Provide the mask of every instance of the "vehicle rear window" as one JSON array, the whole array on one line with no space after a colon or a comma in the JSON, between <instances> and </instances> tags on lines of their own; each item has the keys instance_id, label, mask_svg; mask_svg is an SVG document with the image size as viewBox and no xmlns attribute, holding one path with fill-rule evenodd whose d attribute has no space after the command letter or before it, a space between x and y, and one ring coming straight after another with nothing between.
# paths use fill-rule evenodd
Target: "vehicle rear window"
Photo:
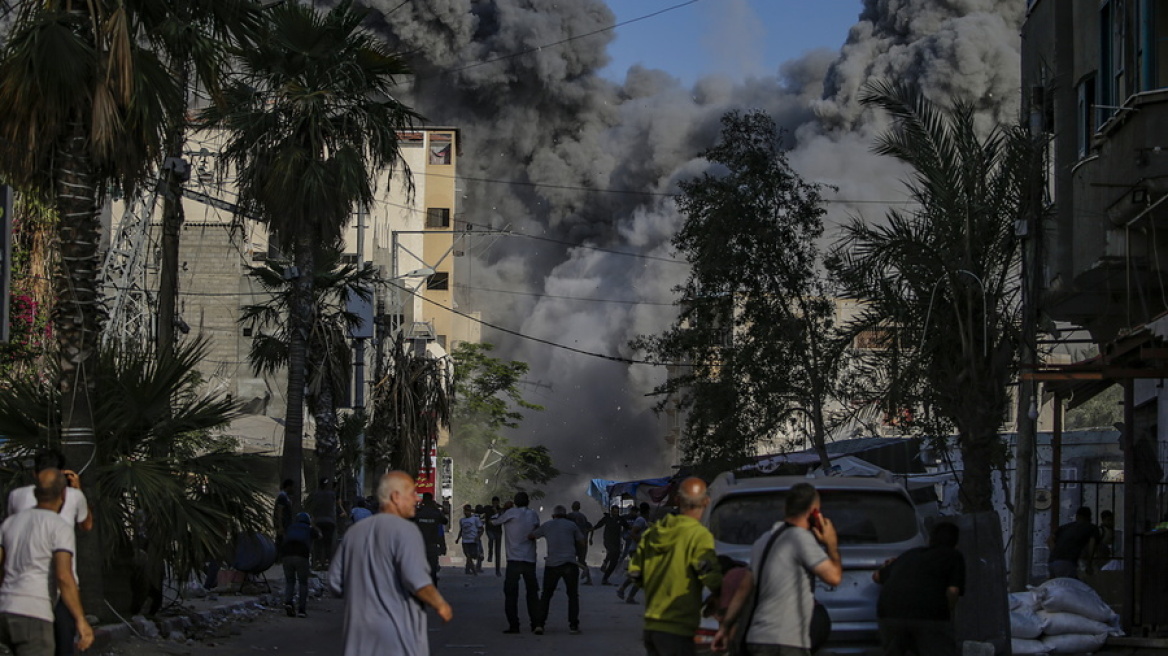
<instances>
[{"instance_id":1,"label":"vehicle rear window","mask_svg":"<svg viewBox=\"0 0 1168 656\"><path fill-rule=\"evenodd\" d=\"M823 514L835 524L840 544L881 544L902 542L913 538L918 532L917 518L913 506L899 494L865 491L838 491L822 490L820 494ZM709 527L716 540L726 543L740 545L750 545L782 518L786 493L778 490L757 493L734 495L723 498L711 512L709 518Z\"/></svg>"}]
</instances>

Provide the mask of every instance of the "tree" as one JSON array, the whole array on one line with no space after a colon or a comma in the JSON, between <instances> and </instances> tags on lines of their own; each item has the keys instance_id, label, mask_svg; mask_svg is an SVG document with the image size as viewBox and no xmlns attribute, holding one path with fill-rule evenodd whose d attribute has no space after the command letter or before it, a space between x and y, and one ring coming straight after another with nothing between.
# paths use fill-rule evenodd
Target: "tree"
<instances>
[{"instance_id":1,"label":"tree","mask_svg":"<svg viewBox=\"0 0 1168 656\"><path fill-rule=\"evenodd\" d=\"M104 312L97 280L101 228L100 211L110 188L128 195L145 182L159 156L166 119L182 101L181 93L150 44L139 10L150 6L116 0L20 2L6 17L8 27L0 57L0 177L20 191L52 207L56 215L56 265L52 318L56 363L54 368L61 406L60 421L49 439L60 446L72 462L84 462L91 457L95 439L93 406L99 395L94 376ZM78 543L78 568L84 602L101 611L102 581L95 549L102 529L101 523Z\"/></svg>"},{"instance_id":2,"label":"tree","mask_svg":"<svg viewBox=\"0 0 1168 656\"><path fill-rule=\"evenodd\" d=\"M878 83L866 89L863 102L890 113L896 125L879 139L874 152L896 158L912 167L912 178L906 183L914 205L904 210L890 210L884 224L867 224L858 218L844 227L844 235L831 261L842 287L864 304L864 310L851 329L882 335L880 348L869 351L865 363L876 401L891 411L912 410L906 428L936 437L956 432L964 469L960 487L962 508L968 512L991 509L991 469L1004 463L1006 451L998 432L1010 405L1009 387L1015 376L1019 334L1020 250L1014 223L1029 216L1038 149L1022 127L1000 126L979 135L972 104L957 101L950 109L937 106L913 89Z\"/></svg>"},{"instance_id":3,"label":"tree","mask_svg":"<svg viewBox=\"0 0 1168 656\"><path fill-rule=\"evenodd\" d=\"M348 311L347 304L351 297L370 301L376 275L374 269L341 264L341 252L335 248L320 253L313 283L313 321L308 342L306 403L314 418L317 461L321 478L334 479L340 447L338 428L338 404L350 386L352 357L348 342L348 331L359 324L361 318ZM243 307L239 322L254 329L248 358L255 374L274 374L288 365L290 338L287 321L293 286L283 274L287 263L270 260L263 266L250 268L249 275L268 296L264 301Z\"/></svg>"},{"instance_id":4,"label":"tree","mask_svg":"<svg viewBox=\"0 0 1168 656\"><path fill-rule=\"evenodd\" d=\"M503 430L517 428L524 417L524 410L543 411L542 406L525 401L518 386L528 369L527 363L518 361L505 362L490 355L493 344L461 342L451 354L454 365L454 399L451 422L454 439L449 449L455 458L459 489L472 499L485 499L498 494L519 490L540 496L539 490L527 490L528 484L544 485L559 475L545 446L525 447L510 446Z\"/></svg>"},{"instance_id":5,"label":"tree","mask_svg":"<svg viewBox=\"0 0 1168 656\"><path fill-rule=\"evenodd\" d=\"M83 472L84 489L105 529L98 536L109 588L128 579L134 566L160 572L164 564L180 582L202 572L207 561L224 558L224 538L266 530L268 502L254 475L255 462L249 457L235 453L233 441L216 433L240 415L238 404L223 396L204 395L196 366L206 353L206 341L196 340L171 353L119 346L102 350L90 372L102 393L94 399L96 444L92 461ZM1 451L8 463L20 463L43 448L61 416L60 390L48 378L34 373L0 381L0 433L7 437ZM4 492L30 479L30 475L18 467L1 469ZM83 461L69 464L82 470L87 463ZM101 610L96 604L86 610L92 613ZM135 564L135 548L142 550ZM117 606L119 595L110 595Z\"/></svg>"},{"instance_id":6,"label":"tree","mask_svg":"<svg viewBox=\"0 0 1168 656\"><path fill-rule=\"evenodd\" d=\"M220 159L221 170L236 175L241 212L261 217L267 224L271 240L294 261L284 272L292 282L288 322L287 406L280 477L296 481L295 500L300 498L304 400L310 332L314 323L313 274L320 249L339 242L341 231L357 207L373 204L378 176L400 162L398 132L410 126L416 115L396 98L396 79L408 71L403 61L360 26L366 14L345 1L323 13L301 3L285 3L267 9L268 25L255 46L239 51L239 77L226 86L224 105L207 108L201 115L204 126L225 129L229 136Z\"/></svg>"},{"instance_id":7,"label":"tree","mask_svg":"<svg viewBox=\"0 0 1168 656\"><path fill-rule=\"evenodd\" d=\"M371 395L372 410L366 438L366 447L375 472L382 473L391 470L401 470L413 475L417 473L426 455L437 446L439 433L450 428L450 382L445 361L405 349L404 336L399 333L391 350L386 374L374 383Z\"/></svg>"},{"instance_id":8,"label":"tree","mask_svg":"<svg viewBox=\"0 0 1168 656\"><path fill-rule=\"evenodd\" d=\"M823 231L820 186L806 182L789 166L781 135L768 115L757 111L725 114L720 142L700 155L710 162L710 171L682 183L677 205L685 220L672 242L692 267L686 282L674 290L682 294L677 321L662 335L640 337L632 344L662 361L684 364L679 375L671 376L655 393L675 396L687 413L683 453L684 461L713 471L740 465L762 443L792 428L802 428L825 465L829 463L824 444L834 422L832 405L841 371L841 344L833 336L835 304L823 284L817 242Z\"/></svg>"}]
</instances>

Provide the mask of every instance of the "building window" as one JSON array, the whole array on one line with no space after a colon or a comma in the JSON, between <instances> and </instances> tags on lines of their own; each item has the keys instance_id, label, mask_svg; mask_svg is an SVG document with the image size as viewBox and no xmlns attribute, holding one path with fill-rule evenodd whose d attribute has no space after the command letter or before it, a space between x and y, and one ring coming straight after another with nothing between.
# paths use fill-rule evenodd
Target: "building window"
<instances>
[{"instance_id":1,"label":"building window","mask_svg":"<svg viewBox=\"0 0 1168 656\"><path fill-rule=\"evenodd\" d=\"M1140 0L1139 7L1136 63L1140 78L1140 91L1146 91L1168 87L1168 0Z\"/></svg>"},{"instance_id":2,"label":"building window","mask_svg":"<svg viewBox=\"0 0 1168 656\"><path fill-rule=\"evenodd\" d=\"M427 278L427 290L445 290L449 289L449 272L436 272Z\"/></svg>"},{"instance_id":3,"label":"building window","mask_svg":"<svg viewBox=\"0 0 1168 656\"><path fill-rule=\"evenodd\" d=\"M450 226L450 208L428 208L427 213L426 228L445 228Z\"/></svg>"},{"instance_id":4,"label":"building window","mask_svg":"<svg viewBox=\"0 0 1168 656\"><path fill-rule=\"evenodd\" d=\"M1105 0L1100 6L1100 53L1101 59L1098 80L1096 114L1096 125L1100 126L1116 113L1118 105L1124 101L1127 92L1125 70L1126 31L1124 5L1124 0Z\"/></svg>"},{"instance_id":5,"label":"building window","mask_svg":"<svg viewBox=\"0 0 1168 656\"><path fill-rule=\"evenodd\" d=\"M1096 81L1095 76L1091 75L1080 82L1077 87L1077 152L1080 159L1087 157L1091 150L1092 139L1097 127L1096 119L1092 116L1092 109L1096 104Z\"/></svg>"},{"instance_id":6,"label":"building window","mask_svg":"<svg viewBox=\"0 0 1168 656\"><path fill-rule=\"evenodd\" d=\"M403 148L422 148L425 144L425 133L418 131L411 131L409 132L402 132L398 133L399 146Z\"/></svg>"},{"instance_id":7,"label":"building window","mask_svg":"<svg viewBox=\"0 0 1168 656\"><path fill-rule=\"evenodd\" d=\"M430 135L430 145L429 164L434 165L448 165L452 163L452 154L453 138L451 133L435 133Z\"/></svg>"}]
</instances>

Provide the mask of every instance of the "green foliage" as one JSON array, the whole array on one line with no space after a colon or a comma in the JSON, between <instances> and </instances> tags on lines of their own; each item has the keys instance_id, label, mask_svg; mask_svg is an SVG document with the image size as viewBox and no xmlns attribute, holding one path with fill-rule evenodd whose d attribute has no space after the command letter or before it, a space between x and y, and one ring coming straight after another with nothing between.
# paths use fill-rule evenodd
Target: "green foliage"
<instances>
[{"instance_id":1,"label":"green foliage","mask_svg":"<svg viewBox=\"0 0 1168 656\"><path fill-rule=\"evenodd\" d=\"M1074 409L1067 411L1065 418L1065 430L1071 430L1089 428L1111 428L1114 424L1123 420L1122 402L1123 398L1123 390L1121 385L1112 385L1102 392Z\"/></svg>"},{"instance_id":2,"label":"green foliage","mask_svg":"<svg viewBox=\"0 0 1168 656\"><path fill-rule=\"evenodd\" d=\"M236 532L253 532L267 529L266 509L268 502L252 473L252 459L232 452L233 442L216 433L238 415L238 404L220 396L203 395L195 367L206 351L205 341L192 341L171 354L157 354L147 350L119 348L102 351L97 361L98 396L94 399L96 442L91 463L68 463L83 472L84 489L101 524L102 552L109 561L128 555L134 547L144 550L149 562L167 564L180 580L200 572L207 561L222 556L224 545ZM3 380L4 393L0 395L0 433L7 437L1 453L14 467L0 471L6 491L28 479L18 464L50 444L48 435L60 420L59 393L39 376Z\"/></svg>"},{"instance_id":3,"label":"green foliage","mask_svg":"<svg viewBox=\"0 0 1168 656\"><path fill-rule=\"evenodd\" d=\"M871 392L868 400L888 413L907 416L905 428L928 435L946 435L955 428L963 455L962 504L967 511L989 509L991 471L1005 456L997 433L1011 401L1008 389L1015 376L1020 314L1020 246L1014 223L1032 217L1041 150L1021 127L999 126L984 134L978 132L974 105L959 102L947 110L930 102L915 90L888 85L871 85L863 101L892 115L896 126L878 140L875 152L897 158L913 168L907 188L915 204L904 210L891 210L882 224L856 220L844 227L844 236L830 263L842 287L862 303L863 312L850 329L882 336L860 364L865 368Z\"/></svg>"},{"instance_id":4,"label":"green foliage","mask_svg":"<svg viewBox=\"0 0 1168 656\"><path fill-rule=\"evenodd\" d=\"M378 474L395 469L414 474L420 471L420 465L424 456L437 445L439 433L450 428L451 402L445 362L425 355L416 355L405 347L403 336L400 332L390 351L387 373L374 384L371 396L372 411L366 437L368 456Z\"/></svg>"},{"instance_id":5,"label":"green foliage","mask_svg":"<svg viewBox=\"0 0 1168 656\"><path fill-rule=\"evenodd\" d=\"M527 363L516 361L505 362L490 355L492 344L462 342L453 350L455 399L452 410L452 440L448 450L455 459L456 487L458 494L473 502L482 502L495 495L503 496L523 489L537 498L543 493L529 486L546 484L560 474L553 466L550 456L545 446L527 447L510 447L503 431L517 428L524 417L523 410L542 411L542 407L524 400L519 388L520 382L529 369Z\"/></svg>"},{"instance_id":6,"label":"green foliage","mask_svg":"<svg viewBox=\"0 0 1168 656\"><path fill-rule=\"evenodd\" d=\"M679 364L656 392L666 396L658 410L675 404L687 412L682 455L686 463L713 470L735 466L754 454L758 445L790 433L790 427L809 426L807 437L821 450L832 420L829 409L841 370L841 344L833 340L834 304L822 282L817 241L823 234L821 186L805 182L789 165L782 135L767 114L757 111L725 114L720 143L700 155L711 163L710 171L680 184L682 192L676 203L686 219L672 243L692 267L687 281L675 289L681 295L679 319L663 335L638 337L632 344L660 360Z\"/></svg>"}]
</instances>

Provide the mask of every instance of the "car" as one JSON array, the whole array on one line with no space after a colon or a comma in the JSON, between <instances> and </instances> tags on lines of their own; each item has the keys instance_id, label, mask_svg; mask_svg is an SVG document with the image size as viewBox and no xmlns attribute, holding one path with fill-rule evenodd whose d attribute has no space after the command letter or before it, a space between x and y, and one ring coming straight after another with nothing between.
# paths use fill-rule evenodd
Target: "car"
<instances>
[{"instance_id":1,"label":"car","mask_svg":"<svg viewBox=\"0 0 1168 656\"><path fill-rule=\"evenodd\" d=\"M839 536L839 548L844 571L841 585L831 588L816 580L816 598L825 606L832 621L831 636L820 655L880 654L876 610L879 585L873 581L872 574L887 560L926 543L923 521L904 487L896 483L873 477L827 477L811 479L801 476L767 476L743 478L728 472L718 476L709 488L711 502L703 514L703 524L714 534L716 553L749 563L752 544L784 516L785 494L796 483L811 482L821 496L822 514L833 522ZM714 620L706 618L695 639L699 649L707 653L717 626Z\"/></svg>"}]
</instances>

